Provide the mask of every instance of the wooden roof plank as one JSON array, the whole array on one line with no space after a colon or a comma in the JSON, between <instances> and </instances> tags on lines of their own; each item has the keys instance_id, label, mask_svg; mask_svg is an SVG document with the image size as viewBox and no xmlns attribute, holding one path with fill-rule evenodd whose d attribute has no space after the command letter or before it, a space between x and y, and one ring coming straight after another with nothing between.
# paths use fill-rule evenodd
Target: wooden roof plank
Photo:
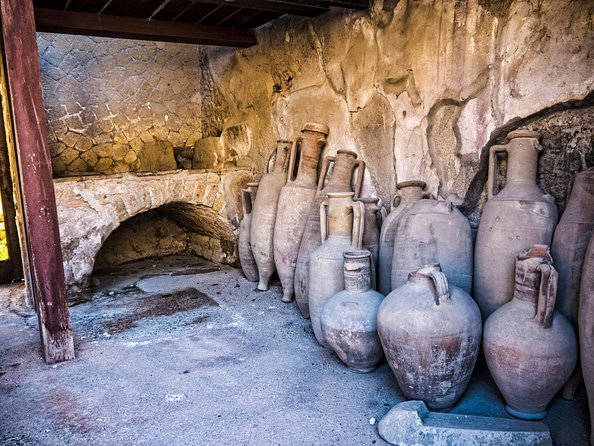
<instances>
[{"instance_id":1,"label":"wooden roof plank","mask_svg":"<svg viewBox=\"0 0 594 446\"><path fill-rule=\"evenodd\" d=\"M36 8L35 15L37 30L43 32L49 32L135 39L144 40L176 42L237 47L247 47L257 44L257 40L253 31L245 28L235 28L141 19L126 17Z\"/></svg>"}]
</instances>

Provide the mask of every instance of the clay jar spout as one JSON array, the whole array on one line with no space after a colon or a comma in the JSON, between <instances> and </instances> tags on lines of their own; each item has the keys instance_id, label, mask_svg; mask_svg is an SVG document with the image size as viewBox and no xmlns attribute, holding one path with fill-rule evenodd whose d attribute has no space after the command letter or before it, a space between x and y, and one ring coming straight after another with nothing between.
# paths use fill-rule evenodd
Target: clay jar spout
<instances>
[{"instance_id":1,"label":"clay jar spout","mask_svg":"<svg viewBox=\"0 0 594 446\"><path fill-rule=\"evenodd\" d=\"M510 414L523 419L531 420L544 418L547 412L546 407L570 376L577 360L577 343L575 334L571 325L555 308L555 303L557 284L557 274L552 265L552 259L546 245L536 245L529 250L521 254L516 261L513 298L491 314L485 323L483 346L488 367L506 402L506 409Z\"/></svg>"},{"instance_id":2,"label":"clay jar spout","mask_svg":"<svg viewBox=\"0 0 594 446\"><path fill-rule=\"evenodd\" d=\"M356 153L346 150L338 150L336 156L325 156L322 165L318 185L318 189L309 211L299 249L295 273L295 299L301 313L305 318L309 318L309 291L308 287L309 277L309 261L311 253L322 244L320 233L320 204L328 198L328 193L335 192L354 192L354 198L359 197L362 186L365 164L362 160L358 160Z\"/></svg>"},{"instance_id":3,"label":"clay jar spout","mask_svg":"<svg viewBox=\"0 0 594 446\"><path fill-rule=\"evenodd\" d=\"M326 137L329 131L327 126L315 123L309 123L304 125L301 136L295 140L289 163L287 184L282 187L279 198L273 238L273 248L275 265L283 288L283 302L291 302L293 298L294 282L294 276L298 252L309 209L314 199L317 188L317 167L321 151L326 143ZM299 162L295 169L297 157Z\"/></svg>"},{"instance_id":4,"label":"clay jar spout","mask_svg":"<svg viewBox=\"0 0 594 446\"><path fill-rule=\"evenodd\" d=\"M292 145L290 141L278 140L276 149L269 158L268 167L274 162L274 167L260 179L260 191L257 195L253 207L250 240L253 255L257 266L259 277L258 290L263 291L267 290L269 281L275 271L273 241L273 235L281 189L287 183L287 174Z\"/></svg>"},{"instance_id":5,"label":"clay jar spout","mask_svg":"<svg viewBox=\"0 0 594 446\"><path fill-rule=\"evenodd\" d=\"M252 251L250 240L250 236L252 223L253 209L253 204L257 195L259 183L247 183L246 188L242 192L242 198L243 218L240 224L238 240L238 249L240 264L245 277L250 281L254 282L258 280L258 269Z\"/></svg>"},{"instance_id":6,"label":"clay jar spout","mask_svg":"<svg viewBox=\"0 0 594 446\"><path fill-rule=\"evenodd\" d=\"M553 233L558 217L557 210L552 197L542 192L536 184L537 158L542 148L538 141L540 137L538 133L526 130L518 130L508 134L509 143L502 146L491 146L489 153L489 167L487 189L489 200L484 207L477 234L475 251L474 286L474 296L485 319L497 308L510 300L514 289L514 259L521 252L536 244L550 245ZM506 185L498 194L494 189L496 184L496 162L498 153L508 153L508 163Z\"/></svg>"}]
</instances>

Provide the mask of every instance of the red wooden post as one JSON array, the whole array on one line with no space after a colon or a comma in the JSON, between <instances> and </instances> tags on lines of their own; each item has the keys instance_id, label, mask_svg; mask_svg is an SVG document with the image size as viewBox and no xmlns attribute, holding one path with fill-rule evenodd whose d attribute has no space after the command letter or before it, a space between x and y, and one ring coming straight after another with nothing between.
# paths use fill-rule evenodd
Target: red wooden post
<instances>
[{"instance_id":1,"label":"red wooden post","mask_svg":"<svg viewBox=\"0 0 594 446\"><path fill-rule=\"evenodd\" d=\"M54 363L75 358L72 331L70 326L55 198L42 92L33 5L32 0L0 0L0 11L3 39L3 56L7 69L7 77L17 152L23 202L23 208L32 276L32 288L36 303L44 356L47 363Z\"/></svg>"}]
</instances>

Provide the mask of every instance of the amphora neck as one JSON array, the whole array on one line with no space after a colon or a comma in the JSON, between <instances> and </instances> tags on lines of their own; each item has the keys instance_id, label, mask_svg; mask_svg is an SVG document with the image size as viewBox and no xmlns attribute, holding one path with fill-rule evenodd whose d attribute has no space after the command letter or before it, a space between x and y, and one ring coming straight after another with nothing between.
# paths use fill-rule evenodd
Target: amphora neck
<instances>
[{"instance_id":1,"label":"amphora neck","mask_svg":"<svg viewBox=\"0 0 594 446\"><path fill-rule=\"evenodd\" d=\"M344 253L344 274L345 290L354 293L365 293L371 289L371 279L370 252L367 250L358 250L356 251L349 251Z\"/></svg>"}]
</instances>

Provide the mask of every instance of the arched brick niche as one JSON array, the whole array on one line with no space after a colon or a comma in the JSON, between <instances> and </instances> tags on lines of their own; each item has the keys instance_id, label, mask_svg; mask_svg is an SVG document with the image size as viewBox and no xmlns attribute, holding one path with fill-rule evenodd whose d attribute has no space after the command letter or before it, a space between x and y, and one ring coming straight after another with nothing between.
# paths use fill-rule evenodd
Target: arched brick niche
<instances>
[{"instance_id":1,"label":"arched brick niche","mask_svg":"<svg viewBox=\"0 0 594 446\"><path fill-rule=\"evenodd\" d=\"M66 282L71 293L87 288L97 255L105 241L121 223L139 214L156 209L163 214L192 231L193 245L197 251L202 244L204 251L199 254L214 261L231 264L237 261L236 244L237 230L241 210L239 192L244 184L253 178L249 170L234 169L226 171L188 171L184 170L142 175L127 174L108 176L65 178L55 180L55 186Z\"/></svg>"}]
</instances>

